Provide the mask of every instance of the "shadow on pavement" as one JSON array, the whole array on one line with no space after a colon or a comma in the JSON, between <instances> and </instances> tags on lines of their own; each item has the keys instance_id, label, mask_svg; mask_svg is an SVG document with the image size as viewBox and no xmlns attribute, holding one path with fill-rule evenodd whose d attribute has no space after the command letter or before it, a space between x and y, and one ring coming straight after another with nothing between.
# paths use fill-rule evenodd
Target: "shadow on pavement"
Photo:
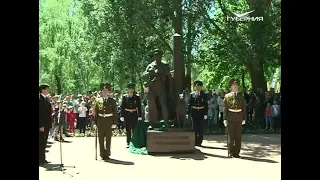
<instances>
[{"instance_id":1,"label":"shadow on pavement","mask_svg":"<svg viewBox=\"0 0 320 180\"><path fill-rule=\"evenodd\" d=\"M129 161L125 161L113 159L109 159L104 161L110 163L114 164L129 165L134 165L134 163Z\"/></svg>"},{"instance_id":2,"label":"shadow on pavement","mask_svg":"<svg viewBox=\"0 0 320 180\"><path fill-rule=\"evenodd\" d=\"M254 157L241 156L241 159L246 160L248 160L258 162L274 163L280 163L278 162L273 160L267 159L254 158Z\"/></svg>"},{"instance_id":3,"label":"shadow on pavement","mask_svg":"<svg viewBox=\"0 0 320 180\"><path fill-rule=\"evenodd\" d=\"M261 158L270 156L275 155L281 155L281 150L280 152L281 146L281 135L271 134L263 134L261 135L243 135L242 137L242 141L241 154L248 156ZM226 141L226 136L222 135L218 135L214 136L215 135L211 136L206 136L205 139L206 140L210 143L218 142L219 143L224 143L223 147L227 148ZM214 149L216 148L211 148Z\"/></svg>"},{"instance_id":4,"label":"shadow on pavement","mask_svg":"<svg viewBox=\"0 0 320 180\"><path fill-rule=\"evenodd\" d=\"M224 150L227 150L227 148L219 147L205 146L201 146L201 148L210 149Z\"/></svg>"},{"instance_id":5,"label":"shadow on pavement","mask_svg":"<svg viewBox=\"0 0 320 180\"><path fill-rule=\"evenodd\" d=\"M61 170L60 165L61 164L49 164L51 163L47 164L41 165L39 166L42 167L46 169L46 171L60 171Z\"/></svg>"},{"instance_id":6,"label":"shadow on pavement","mask_svg":"<svg viewBox=\"0 0 320 180\"><path fill-rule=\"evenodd\" d=\"M271 144L280 145L281 143L281 134L243 134L242 137L242 142L245 143L256 143ZM221 143L226 143L227 137L228 136L222 135L206 135L205 137L204 135L204 140L210 141Z\"/></svg>"},{"instance_id":7,"label":"shadow on pavement","mask_svg":"<svg viewBox=\"0 0 320 180\"><path fill-rule=\"evenodd\" d=\"M281 155L281 150L280 152L281 145L267 144L260 144L260 146L248 145L247 146L246 144L242 146L241 151L242 151L241 154L250 156L255 157L265 157L275 155Z\"/></svg>"},{"instance_id":8,"label":"shadow on pavement","mask_svg":"<svg viewBox=\"0 0 320 180\"><path fill-rule=\"evenodd\" d=\"M225 156L215 154L207 153L203 153L204 155L212 157L221 158L225 159L229 159L229 157L227 155Z\"/></svg>"},{"instance_id":9,"label":"shadow on pavement","mask_svg":"<svg viewBox=\"0 0 320 180\"><path fill-rule=\"evenodd\" d=\"M278 162L273 160L267 159L255 158L253 157L241 156L241 159L246 160L248 160L258 162L274 163L280 163ZM227 155L225 156L213 154L207 153L202 153L206 156L215 157L217 158L230 159Z\"/></svg>"},{"instance_id":10,"label":"shadow on pavement","mask_svg":"<svg viewBox=\"0 0 320 180\"><path fill-rule=\"evenodd\" d=\"M65 140L60 143L72 143L72 141L69 141Z\"/></svg>"},{"instance_id":11,"label":"shadow on pavement","mask_svg":"<svg viewBox=\"0 0 320 180\"><path fill-rule=\"evenodd\" d=\"M197 149L193 152L189 153L156 153L148 154L155 157L164 157L166 156L172 158L172 159L187 160L191 159L196 160L203 160L207 158L204 154L204 153L201 152L201 150Z\"/></svg>"}]
</instances>

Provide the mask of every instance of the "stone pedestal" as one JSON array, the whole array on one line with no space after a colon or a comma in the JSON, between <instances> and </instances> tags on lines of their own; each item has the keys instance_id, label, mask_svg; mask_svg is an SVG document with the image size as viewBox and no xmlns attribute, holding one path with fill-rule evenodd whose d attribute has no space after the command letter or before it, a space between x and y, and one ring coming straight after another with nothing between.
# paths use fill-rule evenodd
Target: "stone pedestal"
<instances>
[{"instance_id":1,"label":"stone pedestal","mask_svg":"<svg viewBox=\"0 0 320 180\"><path fill-rule=\"evenodd\" d=\"M195 132L184 129L169 129L168 132L149 130L147 133L147 149L148 153L175 153L190 152L194 152L195 150Z\"/></svg>"}]
</instances>

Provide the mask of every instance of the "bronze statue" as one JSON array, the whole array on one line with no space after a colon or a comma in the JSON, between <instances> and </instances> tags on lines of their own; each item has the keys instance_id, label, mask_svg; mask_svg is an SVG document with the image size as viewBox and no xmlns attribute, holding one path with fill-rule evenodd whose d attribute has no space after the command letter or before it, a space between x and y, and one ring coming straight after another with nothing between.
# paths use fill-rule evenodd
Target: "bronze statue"
<instances>
[{"instance_id":1,"label":"bronze statue","mask_svg":"<svg viewBox=\"0 0 320 180\"><path fill-rule=\"evenodd\" d=\"M154 49L154 56L155 60L147 66L145 74L149 76L149 79L147 83L148 90L148 95L149 117L149 121L151 128L155 122L163 119L165 124L165 128L168 128L168 119L175 119L176 115L175 109L176 105L175 100L176 102L176 97L173 84L173 78L171 75L169 66L166 62L162 61L162 51L158 49Z\"/></svg>"}]
</instances>

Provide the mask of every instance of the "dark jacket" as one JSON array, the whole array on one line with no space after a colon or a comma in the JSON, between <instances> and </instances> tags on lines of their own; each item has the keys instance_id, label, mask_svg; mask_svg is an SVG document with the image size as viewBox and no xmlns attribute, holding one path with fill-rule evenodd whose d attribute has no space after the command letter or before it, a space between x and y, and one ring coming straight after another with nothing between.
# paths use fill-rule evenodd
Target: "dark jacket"
<instances>
[{"instance_id":1,"label":"dark jacket","mask_svg":"<svg viewBox=\"0 0 320 180\"><path fill-rule=\"evenodd\" d=\"M39 97L39 128L43 127L47 128L51 128L52 125L51 120L51 113L52 107L50 102L40 94Z\"/></svg>"}]
</instances>

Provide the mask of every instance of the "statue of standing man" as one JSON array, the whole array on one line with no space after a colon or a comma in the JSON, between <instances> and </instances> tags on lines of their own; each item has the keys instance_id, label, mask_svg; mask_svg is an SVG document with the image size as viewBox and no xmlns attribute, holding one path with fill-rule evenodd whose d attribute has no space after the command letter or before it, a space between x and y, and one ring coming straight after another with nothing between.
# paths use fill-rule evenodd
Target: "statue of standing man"
<instances>
[{"instance_id":1,"label":"statue of standing man","mask_svg":"<svg viewBox=\"0 0 320 180\"><path fill-rule=\"evenodd\" d=\"M172 113L169 112L170 106L168 105L174 103L169 103L173 98L171 93L172 91L170 80L171 77L169 65L166 62L162 61L162 56L163 54L161 50L155 48L154 52L154 56L155 60L147 66L145 74L149 76L149 79L147 83L148 89L149 87L148 96L149 116L150 130L154 125L154 123L158 121L163 119L165 124L165 128L168 128L169 124L168 121Z\"/></svg>"}]
</instances>

